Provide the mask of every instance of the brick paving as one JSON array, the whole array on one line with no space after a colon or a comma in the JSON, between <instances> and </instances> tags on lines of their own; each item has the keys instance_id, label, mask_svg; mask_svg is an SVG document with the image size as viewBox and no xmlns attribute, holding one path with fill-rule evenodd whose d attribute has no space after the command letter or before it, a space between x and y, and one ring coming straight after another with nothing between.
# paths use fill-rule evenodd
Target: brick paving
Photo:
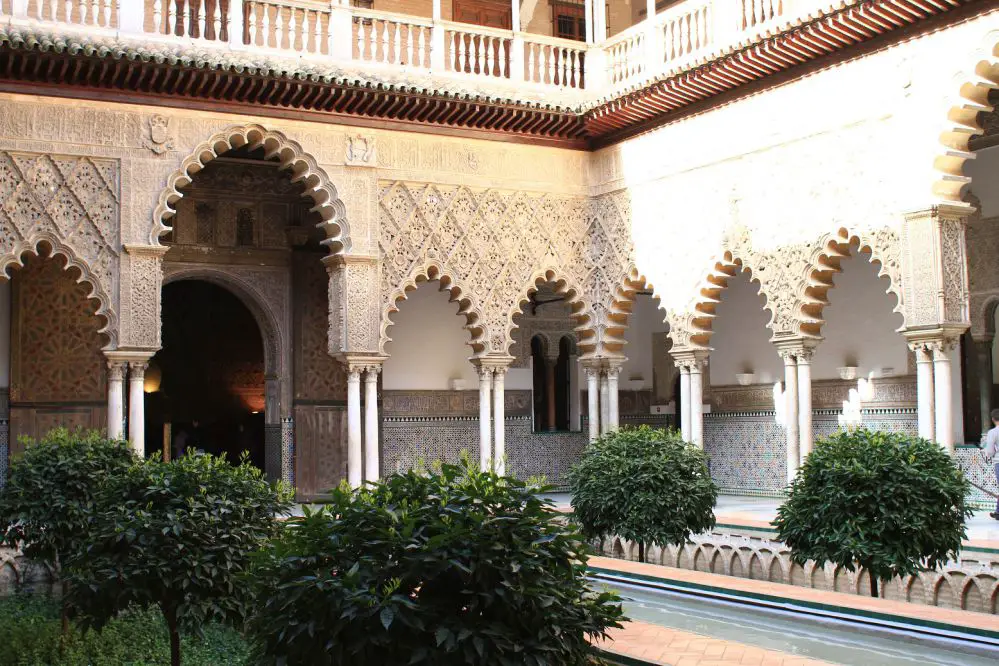
<instances>
[{"instance_id":1,"label":"brick paving","mask_svg":"<svg viewBox=\"0 0 999 666\"><path fill-rule=\"evenodd\" d=\"M641 622L632 620L622 628L610 632L610 639L597 645L608 652L641 660L658 665L682 666L816 666L828 663L784 653Z\"/></svg>"}]
</instances>

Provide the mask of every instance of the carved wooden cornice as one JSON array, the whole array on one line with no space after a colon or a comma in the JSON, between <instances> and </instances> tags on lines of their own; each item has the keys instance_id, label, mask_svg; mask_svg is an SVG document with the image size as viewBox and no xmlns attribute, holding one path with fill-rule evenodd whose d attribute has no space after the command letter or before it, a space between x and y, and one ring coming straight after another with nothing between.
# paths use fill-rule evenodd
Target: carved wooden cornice
<instances>
[{"instance_id":1,"label":"carved wooden cornice","mask_svg":"<svg viewBox=\"0 0 999 666\"><path fill-rule=\"evenodd\" d=\"M0 28L0 91L244 113L322 122L433 132L588 149L605 146L671 121L723 95L781 81L781 75L800 73L801 68L825 66L911 36L914 31L930 30L994 8L990 0L869 0L840 8L706 59L700 64L575 109L553 104L529 103L468 93L397 85L345 77L317 76L311 72L264 70L231 62L161 53L134 45L111 45L55 35Z\"/></svg>"}]
</instances>

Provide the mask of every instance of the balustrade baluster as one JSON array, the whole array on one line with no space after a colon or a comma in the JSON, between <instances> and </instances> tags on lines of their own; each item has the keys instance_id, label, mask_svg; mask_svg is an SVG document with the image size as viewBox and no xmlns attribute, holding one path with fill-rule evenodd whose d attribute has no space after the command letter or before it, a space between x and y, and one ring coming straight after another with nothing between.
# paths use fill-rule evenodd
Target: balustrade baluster
<instances>
[{"instance_id":1,"label":"balustrade baluster","mask_svg":"<svg viewBox=\"0 0 999 666\"><path fill-rule=\"evenodd\" d=\"M321 12L318 10L314 10L309 13L311 13L313 20L311 35L311 48L309 52L318 54L321 53L321 41L322 37L321 26Z\"/></svg>"},{"instance_id":2,"label":"balustrade baluster","mask_svg":"<svg viewBox=\"0 0 999 666\"><path fill-rule=\"evenodd\" d=\"M67 0L63 3L64 13L64 18L63 20L67 23L72 23L73 4L73 0Z\"/></svg>"},{"instance_id":3,"label":"balustrade baluster","mask_svg":"<svg viewBox=\"0 0 999 666\"><path fill-rule=\"evenodd\" d=\"M482 52L480 62L480 72L486 76L493 76L495 71L495 66L498 59L497 54L499 47L499 41L494 37L485 37L482 41Z\"/></svg>"},{"instance_id":4,"label":"balustrade baluster","mask_svg":"<svg viewBox=\"0 0 999 666\"><path fill-rule=\"evenodd\" d=\"M212 8L212 21L213 39L219 41L221 37L222 16L221 11L221 0L214 0Z\"/></svg>"},{"instance_id":5,"label":"balustrade baluster","mask_svg":"<svg viewBox=\"0 0 999 666\"><path fill-rule=\"evenodd\" d=\"M457 71L463 73L466 71L466 53L465 34L455 32L455 41L457 53Z\"/></svg>"},{"instance_id":6,"label":"balustrade baluster","mask_svg":"<svg viewBox=\"0 0 999 666\"><path fill-rule=\"evenodd\" d=\"M537 45L527 42L529 43L525 43L525 81L530 82L535 82L534 73L534 68L535 50Z\"/></svg>"},{"instance_id":7,"label":"balustrade baluster","mask_svg":"<svg viewBox=\"0 0 999 666\"><path fill-rule=\"evenodd\" d=\"M354 19L354 24L357 30L357 37L356 37L358 53L358 59L362 61L366 59L365 53L364 34L364 21L360 19Z\"/></svg>"},{"instance_id":8,"label":"balustrade baluster","mask_svg":"<svg viewBox=\"0 0 999 666\"><path fill-rule=\"evenodd\" d=\"M288 50L298 50L297 44L298 42L299 28L297 18L298 10L293 7L288 7Z\"/></svg>"},{"instance_id":9,"label":"balustrade baluster","mask_svg":"<svg viewBox=\"0 0 999 666\"><path fill-rule=\"evenodd\" d=\"M103 24L106 28L111 26L112 12L112 8L113 0L104 0L103 19Z\"/></svg>"},{"instance_id":10,"label":"balustrade baluster","mask_svg":"<svg viewBox=\"0 0 999 666\"><path fill-rule=\"evenodd\" d=\"M402 45L402 33L403 25L402 23L392 22L391 27L393 31L392 38L392 58L391 62L395 64L402 64L404 60L401 49Z\"/></svg>"},{"instance_id":11,"label":"balustrade baluster","mask_svg":"<svg viewBox=\"0 0 999 666\"><path fill-rule=\"evenodd\" d=\"M390 53L391 39L390 32L391 22L387 20L383 20L381 23L381 50L382 48L381 62L390 63L392 62Z\"/></svg>"},{"instance_id":12,"label":"balustrade baluster","mask_svg":"<svg viewBox=\"0 0 999 666\"><path fill-rule=\"evenodd\" d=\"M288 34L287 25L283 9L280 5L276 6L277 11L275 15L275 29L276 39L275 48L280 50L285 48L286 37Z\"/></svg>"},{"instance_id":13,"label":"balustrade baluster","mask_svg":"<svg viewBox=\"0 0 999 666\"><path fill-rule=\"evenodd\" d=\"M256 2L252 1L246 4L245 10L247 18L249 37L249 46L258 46L258 29L259 25L257 13L258 6Z\"/></svg>"}]
</instances>

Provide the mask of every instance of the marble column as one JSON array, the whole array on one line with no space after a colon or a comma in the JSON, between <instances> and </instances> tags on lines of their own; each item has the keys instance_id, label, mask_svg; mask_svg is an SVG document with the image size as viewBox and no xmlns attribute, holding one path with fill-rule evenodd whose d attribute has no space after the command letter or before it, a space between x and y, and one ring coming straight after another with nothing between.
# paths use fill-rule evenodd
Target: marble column
<instances>
[{"instance_id":1,"label":"marble column","mask_svg":"<svg viewBox=\"0 0 999 666\"><path fill-rule=\"evenodd\" d=\"M494 441L493 468L498 475L505 475L505 375L508 367L494 367L493 378L493 395Z\"/></svg>"},{"instance_id":2,"label":"marble column","mask_svg":"<svg viewBox=\"0 0 999 666\"><path fill-rule=\"evenodd\" d=\"M584 371L587 381L587 399L589 440L592 442L599 438L600 434L599 399L598 391L599 375L599 371L596 367L584 366Z\"/></svg>"},{"instance_id":3,"label":"marble column","mask_svg":"<svg viewBox=\"0 0 999 666\"><path fill-rule=\"evenodd\" d=\"M123 439L124 413L123 390L126 365L123 361L109 360L107 364L108 370L108 395L107 424L108 438L118 440Z\"/></svg>"},{"instance_id":4,"label":"marble column","mask_svg":"<svg viewBox=\"0 0 999 666\"><path fill-rule=\"evenodd\" d=\"M680 423L681 435L684 441L689 442L692 436L690 411L691 395L690 367L683 363L679 363L680 375L680 387L679 406L677 417Z\"/></svg>"},{"instance_id":5,"label":"marble column","mask_svg":"<svg viewBox=\"0 0 999 666\"><path fill-rule=\"evenodd\" d=\"M786 469L787 479L789 483L795 478L799 466L800 456L798 393L798 374L796 361L793 350L781 350L780 354L784 360L785 372L785 383L784 392L786 403Z\"/></svg>"},{"instance_id":6,"label":"marble column","mask_svg":"<svg viewBox=\"0 0 999 666\"><path fill-rule=\"evenodd\" d=\"M689 441L703 449L704 445L703 432L703 377L700 359L694 359L688 367L689 385L689 397L687 411L690 423L689 432Z\"/></svg>"},{"instance_id":7,"label":"marble column","mask_svg":"<svg viewBox=\"0 0 999 666\"><path fill-rule=\"evenodd\" d=\"M380 456L378 410L377 405L377 389L378 375L381 369L380 365L374 364L367 367L365 377L365 392L364 401L365 413L364 436L364 476L366 481L375 482L380 479Z\"/></svg>"},{"instance_id":8,"label":"marble column","mask_svg":"<svg viewBox=\"0 0 999 666\"><path fill-rule=\"evenodd\" d=\"M983 436L992 426L990 415L992 407L993 375L992 354L993 338L990 336L976 337L974 339L977 354L978 364L979 392L979 402L981 418L981 429Z\"/></svg>"},{"instance_id":9,"label":"marble column","mask_svg":"<svg viewBox=\"0 0 999 666\"><path fill-rule=\"evenodd\" d=\"M932 353L924 342L910 344L910 348L916 353L917 375L917 397L918 433L920 437L930 440L934 440L936 435L935 430L935 412L934 373Z\"/></svg>"},{"instance_id":10,"label":"marble column","mask_svg":"<svg viewBox=\"0 0 999 666\"><path fill-rule=\"evenodd\" d=\"M145 456L145 442L144 437L145 433L144 412L144 374L148 364L148 360L141 361L129 361L129 415L128 432L130 445L137 456L141 458Z\"/></svg>"},{"instance_id":11,"label":"marble column","mask_svg":"<svg viewBox=\"0 0 999 666\"><path fill-rule=\"evenodd\" d=\"M608 365L605 371L607 378L609 400L608 409L608 431L614 431L618 430L620 426L619 419L619 377L621 370L621 366L619 362L615 362Z\"/></svg>"},{"instance_id":12,"label":"marble column","mask_svg":"<svg viewBox=\"0 0 999 666\"><path fill-rule=\"evenodd\" d=\"M944 339L931 344L933 363L935 418L935 438L937 443L953 455L954 451L953 417L951 377L951 366L949 353L954 347L954 340Z\"/></svg>"},{"instance_id":13,"label":"marble column","mask_svg":"<svg viewBox=\"0 0 999 666\"><path fill-rule=\"evenodd\" d=\"M799 466L813 449L812 394L811 363L813 353L812 349L803 349L796 352L798 394L797 392L799 435Z\"/></svg>"},{"instance_id":14,"label":"marble column","mask_svg":"<svg viewBox=\"0 0 999 666\"><path fill-rule=\"evenodd\" d=\"M348 365L347 392L347 417L348 423L347 470L348 482L353 489L361 486L363 481L363 460L361 414L360 380L361 368Z\"/></svg>"},{"instance_id":15,"label":"marble column","mask_svg":"<svg viewBox=\"0 0 999 666\"><path fill-rule=\"evenodd\" d=\"M480 471L489 471L492 457L491 444L491 432L492 428L491 417L491 404L490 406L493 373L490 367L479 366L477 370L479 375L479 418L480 440Z\"/></svg>"},{"instance_id":16,"label":"marble column","mask_svg":"<svg viewBox=\"0 0 999 666\"><path fill-rule=\"evenodd\" d=\"M547 409L546 411L547 431L556 431L556 386L555 377L556 373L557 359L545 358L546 403Z\"/></svg>"},{"instance_id":17,"label":"marble column","mask_svg":"<svg viewBox=\"0 0 999 666\"><path fill-rule=\"evenodd\" d=\"M608 377L604 369L600 369L600 416L601 434L606 434L611 431L610 414L610 390Z\"/></svg>"}]
</instances>

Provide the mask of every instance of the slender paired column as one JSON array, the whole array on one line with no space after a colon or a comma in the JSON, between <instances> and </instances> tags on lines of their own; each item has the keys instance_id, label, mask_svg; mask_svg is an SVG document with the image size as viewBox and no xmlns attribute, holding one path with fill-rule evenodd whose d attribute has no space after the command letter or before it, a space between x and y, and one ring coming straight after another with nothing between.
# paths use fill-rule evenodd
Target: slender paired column
<instances>
[{"instance_id":1,"label":"slender paired column","mask_svg":"<svg viewBox=\"0 0 999 666\"><path fill-rule=\"evenodd\" d=\"M796 359L793 350L781 350L780 354L784 360L785 374L785 383L784 392L786 403L786 470L788 482L792 481L796 475L800 459L799 419L798 398L798 376Z\"/></svg>"},{"instance_id":2,"label":"slender paired column","mask_svg":"<svg viewBox=\"0 0 999 666\"><path fill-rule=\"evenodd\" d=\"M918 433L920 437L930 440L934 440L936 435L935 416L935 402L934 373L932 353L924 342L910 344L910 348L916 353L917 375L917 395Z\"/></svg>"},{"instance_id":3,"label":"slender paired column","mask_svg":"<svg viewBox=\"0 0 999 666\"><path fill-rule=\"evenodd\" d=\"M934 342L930 345L933 357L934 394L935 406L935 440L950 453L954 454L953 413L951 379L951 366L949 353L954 347L954 340L945 338Z\"/></svg>"},{"instance_id":4,"label":"slender paired column","mask_svg":"<svg viewBox=\"0 0 999 666\"><path fill-rule=\"evenodd\" d=\"M610 418L610 388L607 374L602 370L600 370L600 416L601 434L605 434L609 433L611 429Z\"/></svg>"},{"instance_id":5,"label":"slender paired column","mask_svg":"<svg viewBox=\"0 0 999 666\"><path fill-rule=\"evenodd\" d=\"M496 474L505 475L505 375L507 371L507 366L497 366L493 368L494 427L494 443L493 466Z\"/></svg>"},{"instance_id":6,"label":"slender paired column","mask_svg":"<svg viewBox=\"0 0 999 666\"><path fill-rule=\"evenodd\" d=\"M353 488L361 487L363 480L363 455L361 421L361 413L360 378L362 367L348 364L347 391L347 415L348 425L347 458L347 475L349 484Z\"/></svg>"},{"instance_id":7,"label":"slender paired column","mask_svg":"<svg viewBox=\"0 0 999 666\"><path fill-rule=\"evenodd\" d=\"M490 462L492 458L491 435L492 426L490 405L493 376L492 368L480 365L477 369L479 376L479 416L480 438L480 471L487 471L490 467Z\"/></svg>"},{"instance_id":8,"label":"slender paired column","mask_svg":"<svg viewBox=\"0 0 999 666\"><path fill-rule=\"evenodd\" d=\"M609 399L608 412L608 427L609 431L614 431L618 430L620 426L619 419L619 377L621 370L622 361L615 360L608 363L605 371L607 379Z\"/></svg>"},{"instance_id":9,"label":"slender paired column","mask_svg":"<svg viewBox=\"0 0 999 666\"><path fill-rule=\"evenodd\" d=\"M691 425L690 411L691 395L690 369L688 365L682 362L678 362L678 366L680 370L680 393L679 408L677 416L680 422L681 431L681 435L684 441L691 441L692 432Z\"/></svg>"},{"instance_id":10,"label":"slender paired column","mask_svg":"<svg viewBox=\"0 0 999 666\"><path fill-rule=\"evenodd\" d=\"M588 365L584 365L583 369L586 376L587 384L587 394L588 424L589 440L594 441L600 437L600 426L598 386L600 373L598 368Z\"/></svg>"},{"instance_id":11,"label":"slender paired column","mask_svg":"<svg viewBox=\"0 0 999 666\"><path fill-rule=\"evenodd\" d=\"M128 434L131 447L138 457L145 457L144 395L144 374L148 364L148 360L129 361L129 415Z\"/></svg>"},{"instance_id":12,"label":"slender paired column","mask_svg":"<svg viewBox=\"0 0 999 666\"><path fill-rule=\"evenodd\" d=\"M687 411L689 418L690 425L688 434L689 440L700 448L704 448L703 429L703 376L700 358L694 358L688 366L689 386L689 397Z\"/></svg>"},{"instance_id":13,"label":"slender paired column","mask_svg":"<svg viewBox=\"0 0 999 666\"><path fill-rule=\"evenodd\" d=\"M114 360L108 360L108 401L107 422L108 438L116 440L123 439L124 413L123 392L126 367L125 362Z\"/></svg>"},{"instance_id":14,"label":"slender paired column","mask_svg":"<svg viewBox=\"0 0 999 666\"><path fill-rule=\"evenodd\" d=\"M365 377L365 395L364 399L365 413L364 444L364 477L366 481L375 482L380 479L380 454L377 399L377 389L378 375L381 369L380 363L367 366Z\"/></svg>"},{"instance_id":15,"label":"slender paired column","mask_svg":"<svg viewBox=\"0 0 999 666\"><path fill-rule=\"evenodd\" d=\"M799 450L799 463L800 465L813 449L812 396L811 363L814 350L808 349L797 350L796 356L797 364L797 379L798 389L797 393L799 434L800 445Z\"/></svg>"},{"instance_id":16,"label":"slender paired column","mask_svg":"<svg viewBox=\"0 0 999 666\"><path fill-rule=\"evenodd\" d=\"M990 415L992 402L993 380L992 351L993 338L989 337L976 337L974 340L977 354L978 364L979 392L979 400L981 419L981 430L984 435L991 427L991 420Z\"/></svg>"}]
</instances>

